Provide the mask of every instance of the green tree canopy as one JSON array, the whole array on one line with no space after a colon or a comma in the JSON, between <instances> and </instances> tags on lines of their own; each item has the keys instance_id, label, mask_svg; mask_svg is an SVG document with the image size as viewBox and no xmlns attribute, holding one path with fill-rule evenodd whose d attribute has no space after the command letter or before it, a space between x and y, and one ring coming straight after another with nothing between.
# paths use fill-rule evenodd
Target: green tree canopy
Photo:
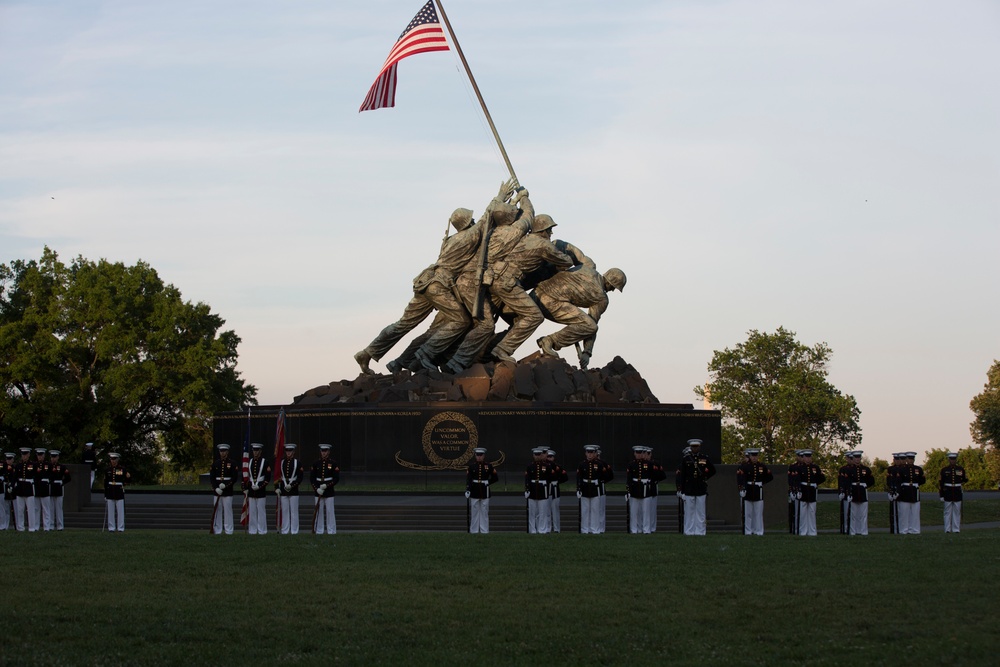
<instances>
[{"instance_id":1,"label":"green tree canopy","mask_svg":"<svg viewBox=\"0 0 1000 667\"><path fill-rule=\"evenodd\" d=\"M190 469L210 460L212 445L211 417L216 411L237 409L255 401L256 388L243 382L236 370L238 337L233 331L219 331L225 321L202 303L184 302L175 286L164 284L154 269L141 261L132 266L102 260L95 263L79 257L68 266L62 263L55 252L46 247L39 261L13 261L0 267L0 439L9 447L40 446L60 448L66 455L63 460L75 460L84 443L93 440L100 454L115 449L148 482L159 470L158 454L162 452L176 469Z\"/></svg>"},{"instance_id":2,"label":"green tree canopy","mask_svg":"<svg viewBox=\"0 0 1000 667\"><path fill-rule=\"evenodd\" d=\"M815 453L814 459L835 481L844 450L856 448L861 442L860 413L853 396L843 394L827 380L831 350L824 342L809 347L797 341L793 332L780 328L773 334L750 331L747 340L734 348L715 352L708 366L710 381L703 387L695 387L696 394L707 399L722 412L727 443L722 459L728 463L736 463L740 447L761 447L763 460L779 463L791 463L794 449L811 448Z\"/></svg>"},{"instance_id":3,"label":"green tree canopy","mask_svg":"<svg viewBox=\"0 0 1000 667\"><path fill-rule=\"evenodd\" d=\"M996 449L1000 444L1000 361L995 360L987 373L987 381L982 392L971 400L970 407L975 417L970 426L972 438L977 444Z\"/></svg>"},{"instance_id":4,"label":"green tree canopy","mask_svg":"<svg viewBox=\"0 0 1000 667\"><path fill-rule=\"evenodd\" d=\"M965 490L987 490L996 488L997 481L990 468L986 449L979 447L968 447L957 451L957 463L965 469L968 479ZM927 480L925 484L921 486L921 490L930 493L937 493L941 470L949 464L947 456L948 450L936 448L926 452L926 460L922 467Z\"/></svg>"}]
</instances>

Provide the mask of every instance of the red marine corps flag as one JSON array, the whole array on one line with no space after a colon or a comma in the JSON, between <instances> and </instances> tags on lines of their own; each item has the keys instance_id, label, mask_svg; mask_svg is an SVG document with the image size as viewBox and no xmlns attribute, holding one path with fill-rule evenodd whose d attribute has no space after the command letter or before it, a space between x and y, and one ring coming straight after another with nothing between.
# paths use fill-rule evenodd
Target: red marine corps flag
<instances>
[{"instance_id":1,"label":"red marine corps flag","mask_svg":"<svg viewBox=\"0 0 1000 667\"><path fill-rule=\"evenodd\" d=\"M449 50L441 24L438 19L433 0L429 0L406 27L393 47L358 112L394 106L394 99L397 81L396 72L399 61L412 55L428 52Z\"/></svg>"},{"instance_id":2,"label":"red marine corps flag","mask_svg":"<svg viewBox=\"0 0 1000 667\"><path fill-rule=\"evenodd\" d=\"M278 489L278 483L281 478L281 466L284 458L285 434L286 421L285 416L284 409L280 408L277 419L274 452L273 467L273 479L275 488ZM280 498L276 504L276 524L280 532L282 513Z\"/></svg>"},{"instance_id":3,"label":"red marine corps flag","mask_svg":"<svg viewBox=\"0 0 1000 667\"><path fill-rule=\"evenodd\" d=\"M247 527L249 522L249 504L248 500L249 478L250 446L250 409L248 405L248 417L247 428L244 440L241 467L241 480L243 484L244 492L243 502L241 511L240 522L242 526Z\"/></svg>"}]
</instances>

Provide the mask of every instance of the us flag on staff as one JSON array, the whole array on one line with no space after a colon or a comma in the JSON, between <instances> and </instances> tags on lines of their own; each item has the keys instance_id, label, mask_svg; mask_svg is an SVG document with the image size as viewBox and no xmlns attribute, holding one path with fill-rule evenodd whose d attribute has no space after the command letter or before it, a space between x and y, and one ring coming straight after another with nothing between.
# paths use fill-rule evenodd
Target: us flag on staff
<instances>
[{"instance_id":1,"label":"us flag on staff","mask_svg":"<svg viewBox=\"0 0 1000 667\"><path fill-rule=\"evenodd\" d=\"M412 55L428 52L449 50L433 1L429 0L417 14L402 33L390 52L377 78L368 93L358 112L380 108L393 107L397 80L396 72L399 61Z\"/></svg>"},{"instance_id":2,"label":"us flag on staff","mask_svg":"<svg viewBox=\"0 0 1000 667\"><path fill-rule=\"evenodd\" d=\"M281 472L280 465L284 457L283 452L285 444L285 429L286 423L284 410L281 407L277 419L274 452L273 475L273 480L276 482L281 479Z\"/></svg>"},{"instance_id":3,"label":"us flag on staff","mask_svg":"<svg viewBox=\"0 0 1000 667\"><path fill-rule=\"evenodd\" d=\"M250 469L250 410L248 407L248 419L247 428L244 440L242 457L241 474L242 481L244 485L244 496L240 518L240 524L247 527L249 520L249 507L248 496Z\"/></svg>"}]
</instances>

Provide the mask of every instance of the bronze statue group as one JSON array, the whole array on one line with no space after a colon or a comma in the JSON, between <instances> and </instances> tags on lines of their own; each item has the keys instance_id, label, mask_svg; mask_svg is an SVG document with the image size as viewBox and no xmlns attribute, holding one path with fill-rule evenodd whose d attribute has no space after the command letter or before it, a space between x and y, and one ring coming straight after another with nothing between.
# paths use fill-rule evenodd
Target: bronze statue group
<instances>
[{"instance_id":1,"label":"bronze statue group","mask_svg":"<svg viewBox=\"0 0 1000 667\"><path fill-rule=\"evenodd\" d=\"M608 292L625 288L626 275L617 267L600 274L593 260L567 241L551 240L555 221L547 214L536 215L527 190L512 179L504 183L477 222L470 208L457 208L447 221L456 233L445 236L437 259L413 279L413 295L399 320L385 327L367 347L353 355L363 373L372 373L370 362L378 360L433 312L437 312L427 330L415 338L400 356L386 364L389 371L428 369L456 374L480 361L514 362L513 353L547 319L563 325L563 329L535 341L543 354L555 356L561 348L576 347L581 368L586 369L592 354L601 316L608 307ZM502 318L510 327L497 334L496 324Z\"/></svg>"}]
</instances>

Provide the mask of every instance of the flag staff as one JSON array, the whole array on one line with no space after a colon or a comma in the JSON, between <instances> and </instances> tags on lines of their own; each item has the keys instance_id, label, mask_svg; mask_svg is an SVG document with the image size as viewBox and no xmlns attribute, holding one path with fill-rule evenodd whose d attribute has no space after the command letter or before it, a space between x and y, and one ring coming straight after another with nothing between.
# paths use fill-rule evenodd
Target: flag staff
<instances>
[{"instance_id":1,"label":"flag staff","mask_svg":"<svg viewBox=\"0 0 1000 667\"><path fill-rule=\"evenodd\" d=\"M517 177L481 93L454 32L443 6L440 0L434 0L441 15L443 21L469 78L476 95L485 115L509 172L512 178L517 182Z\"/></svg>"}]
</instances>

